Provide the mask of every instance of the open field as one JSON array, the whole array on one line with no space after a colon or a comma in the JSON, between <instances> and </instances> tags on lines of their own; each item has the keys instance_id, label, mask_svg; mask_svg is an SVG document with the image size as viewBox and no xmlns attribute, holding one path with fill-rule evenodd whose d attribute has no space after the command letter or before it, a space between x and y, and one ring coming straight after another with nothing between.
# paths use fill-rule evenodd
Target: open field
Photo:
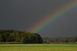
<instances>
[{"instance_id":1,"label":"open field","mask_svg":"<svg viewBox=\"0 0 77 51\"><path fill-rule=\"evenodd\" d=\"M77 44L0 44L0 51L77 51Z\"/></svg>"}]
</instances>

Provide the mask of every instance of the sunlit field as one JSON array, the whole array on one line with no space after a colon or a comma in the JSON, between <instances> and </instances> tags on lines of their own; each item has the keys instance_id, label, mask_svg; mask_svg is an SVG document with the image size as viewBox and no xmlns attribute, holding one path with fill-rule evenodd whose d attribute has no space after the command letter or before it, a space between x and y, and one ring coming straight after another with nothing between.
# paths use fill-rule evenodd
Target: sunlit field
<instances>
[{"instance_id":1,"label":"sunlit field","mask_svg":"<svg viewBox=\"0 0 77 51\"><path fill-rule=\"evenodd\" d=\"M77 51L77 44L0 44L0 51Z\"/></svg>"}]
</instances>

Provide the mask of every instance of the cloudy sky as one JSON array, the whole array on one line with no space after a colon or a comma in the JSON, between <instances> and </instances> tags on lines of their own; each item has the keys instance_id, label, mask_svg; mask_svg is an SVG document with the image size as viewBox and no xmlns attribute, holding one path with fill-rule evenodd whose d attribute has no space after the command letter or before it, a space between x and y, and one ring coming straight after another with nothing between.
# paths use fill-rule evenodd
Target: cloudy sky
<instances>
[{"instance_id":1,"label":"cloudy sky","mask_svg":"<svg viewBox=\"0 0 77 51\"><path fill-rule=\"evenodd\" d=\"M77 1L75 0L7 0L3 1L5 0L0 0L0 29L11 29L25 31L29 31L30 27L35 26L35 24L39 21L44 18L47 18L45 16L53 12L59 8L63 6L67 3L71 2L72 1ZM64 17L64 19L59 21L55 24L53 25L55 26L52 26L46 30L40 33L39 34L43 37L59 37L66 36L64 37L68 36L66 37L71 36L77 36L77 10L75 11L74 11L70 14L68 16Z\"/></svg>"}]
</instances>

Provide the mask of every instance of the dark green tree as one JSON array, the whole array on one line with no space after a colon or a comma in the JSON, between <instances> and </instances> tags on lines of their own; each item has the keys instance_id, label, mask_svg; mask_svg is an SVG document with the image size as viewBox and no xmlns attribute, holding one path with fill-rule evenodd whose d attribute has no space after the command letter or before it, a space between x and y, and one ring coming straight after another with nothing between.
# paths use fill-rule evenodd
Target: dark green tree
<instances>
[{"instance_id":1,"label":"dark green tree","mask_svg":"<svg viewBox=\"0 0 77 51\"><path fill-rule=\"evenodd\" d=\"M77 35L76 37L76 43L77 41Z\"/></svg>"},{"instance_id":2,"label":"dark green tree","mask_svg":"<svg viewBox=\"0 0 77 51\"><path fill-rule=\"evenodd\" d=\"M39 43L43 43L43 40L40 35L36 33L33 33L24 38L23 42L21 43L26 44L32 44Z\"/></svg>"}]
</instances>

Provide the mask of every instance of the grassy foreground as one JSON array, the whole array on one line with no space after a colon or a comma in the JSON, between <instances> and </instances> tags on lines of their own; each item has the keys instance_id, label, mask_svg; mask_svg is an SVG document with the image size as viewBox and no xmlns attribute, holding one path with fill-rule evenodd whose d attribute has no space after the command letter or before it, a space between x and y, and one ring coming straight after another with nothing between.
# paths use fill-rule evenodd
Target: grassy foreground
<instances>
[{"instance_id":1,"label":"grassy foreground","mask_svg":"<svg viewBox=\"0 0 77 51\"><path fill-rule=\"evenodd\" d=\"M77 51L77 44L0 44L0 51Z\"/></svg>"}]
</instances>

